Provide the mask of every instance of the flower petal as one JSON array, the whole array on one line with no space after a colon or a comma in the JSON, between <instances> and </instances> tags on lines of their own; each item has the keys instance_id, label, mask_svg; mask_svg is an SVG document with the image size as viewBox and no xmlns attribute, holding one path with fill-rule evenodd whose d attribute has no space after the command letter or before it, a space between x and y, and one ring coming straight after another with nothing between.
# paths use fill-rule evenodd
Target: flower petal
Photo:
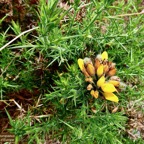
<instances>
[{"instance_id":1,"label":"flower petal","mask_svg":"<svg viewBox=\"0 0 144 144\"><path fill-rule=\"evenodd\" d=\"M113 84L116 88L117 87L120 85L120 82L115 80L109 80L109 83Z\"/></svg>"},{"instance_id":2,"label":"flower petal","mask_svg":"<svg viewBox=\"0 0 144 144\"><path fill-rule=\"evenodd\" d=\"M95 98L98 98L99 94L99 92L97 91L91 90L90 94Z\"/></svg>"},{"instance_id":3,"label":"flower petal","mask_svg":"<svg viewBox=\"0 0 144 144\"><path fill-rule=\"evenodd\" d=\"M113 93L111 92L117 91L113 84L109 83L104 83L101 87L101 88L103 91L104 92L109 93Z\"/></svg>"},{"instance_id":4,"label":"flower petal","mask_svg":"<svg viewBox=\"0 0 144 144\"><path fill-rule=\"evenodd\" d=\"M104 70L104 67L102 63L98 68L97 71L97 76L99 77L103 74Z\"/></svg>"},{"instance_id":5,"label":"flower petal","mask_svg":"<svg viewBox=\"0 0 144 144\"><path fill-rule=\"evenodd\" d=\"M90 76L87 72L84 65L84 60L80 58L78 60L78 64L80 69L83 73L85 76L86 77L90 77Z\"/></svg>"},{"instance_id":6,"label":"flower petal","mask_svg":"<svg viewBox=\"0 0 144 144\"><path fill-rule=\"evenodd\" d=\"M78 60L78 64L81 71L83 71L84 67L84 60L80 58Z\"/></svg>"},{"instance_id":7,"label":"flower petal","mask_svg":"<svg viewBox=\"0 0 144 144\"><path fill-rule=\"evenodd\" d=\"M105 50L101 55L102 56L102 60L108 60L108 54Z\"/></svg>"},{"instance_id":8,"label":"flower petal","mask_svg":"<svg viewBox=\"0 0 144 144\"><path fill-rule=\"evenodd\" d=\"M97 82L97 86L100 87L105 83L105 77L103 75Z\"/></svg>"},{"instance_id":9,"label":"flower petal","mask_svg":"<svg viewBox=\"0 0 144 144\"><path fill-rule=\"evenodd\" d=\"M103 94L105 98L105 99L118 103L119 99L118 98L115 94L111 93L103 93Z\"/></svg>"}]
</instances>

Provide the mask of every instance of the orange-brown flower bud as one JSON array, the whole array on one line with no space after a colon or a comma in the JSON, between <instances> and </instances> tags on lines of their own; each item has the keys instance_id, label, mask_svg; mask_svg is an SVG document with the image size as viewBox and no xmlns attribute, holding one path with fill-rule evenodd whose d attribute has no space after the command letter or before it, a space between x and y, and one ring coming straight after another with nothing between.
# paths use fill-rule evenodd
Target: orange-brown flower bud
<instances>
[{"instance_id":1,"label":"orange-brown flower bud","mask_svg":"<svg viewBox=\"0 0 144 144\"><path fill-rule=\"evenodd\" d=\"M95 69L93 65L94 64L89 64L91 63L87 64L87 65L86 69L88 73L90 76L94 76L95 74Z\"/></svg>"},{"instance_id":2,"label":"orange-brown flower bud","mask_svg":"<svg viewBox=\"0 0 144 144\"><path fill-rule=\"evenodd\" d=\"M114 69L116 68L112 69L106 74L109 76L114 76L116 73L116 69Z\"/></svg>"},{"instance_id":3,"label":"orange-brown flower bud","mask_svg":"<svg viewBox=\"0 0 144 144\"><path fill-rule=\"evenodd\" d=\"M95 61L94 66L96 70L97 70L97 69L100 65L101 64L99 60L96 58Z\"/></svg>"},{"instance_id":4,"label":"orange-brown flower bud","mask_svg":"<svg viewBox=\"0 0 144 144\"><path fill-rule=\"evenodd\" d=\"M107 64L109 67L110 69L111 67L112 62L110 61L108 61Z\"/></svg>"},{"instance_id":5,"label":"orange-brown flower bud","mask_svg":"<svg viewBox=\"0 0 144 144\"><path fill-rule=\"evenodd\" d=\"M109 68L107 64L105 65L104 66L104 73L106 74L109 70Z\"/></svg>"},{"instance_id":6,"label":"orange-brown flower bud","mask_svg":"<svg viewBox=\"0 0 144 144\"><path fill-rule=\"evenodd\" d=\"M86 82L93 83L93 78L89 77L86 77L85 80Z\"/></svg>"},{"instance_id":7,"label":"orange-brown flower bud","mask_svg":"<svg viewBox=\"0 0 144 144\"><path fill-rule=\"evenodd\" d=\"M86 77L90 77L90 76L84 67L83 71L82 71L85 76Z\"/></svg>"},{"instance_id":8,"label":"orange-brown flower bud","mask_svg":"<svg viewBox=\"0 0 144 144\"><path fill-rule=\"evenodd\" d=\"M92 90L93 87L92 84L90 84L87 86L87 90L90 90L88 91Z\"/></svg>"}]
</instances>

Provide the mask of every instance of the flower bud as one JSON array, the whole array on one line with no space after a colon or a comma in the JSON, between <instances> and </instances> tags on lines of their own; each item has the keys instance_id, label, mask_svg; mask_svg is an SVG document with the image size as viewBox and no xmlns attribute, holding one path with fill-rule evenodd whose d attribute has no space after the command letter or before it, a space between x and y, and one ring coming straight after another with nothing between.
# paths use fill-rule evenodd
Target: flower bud
<instances>
[{"instance_id":1,"label":"flower bud","mask_svg":"<svg viewBox=\"0 0 144 144\"><path fill-rule=\"evenodd\" d=\"M88 73L90 76L94 76L95 74L95 69L93 65L89 63L89 65L88 63L86 69Z\"/></svg>"},{"instance_id":2,"label":"flower bud","mask_svg":"<svg viewBox=\"0 0 144 144\"><path fill-rule=\"evenodd\" d=\"M87 86L87 90L90 90L88 91L92 90L93 87L92 84L90 84Z\"/></svg>"},{"instance_id":3,"label":"flower bud","mask_svg":"<svg viewBox=\"0 0 144 144\"><path fill-rule=\"evenodd\" d=\"M114 76L116 73L116 69L114 68L115 69L111 69L108 73L107 75L110 76Z\"/></svg>"},{"instance_id":4,"label":"flower bud","mask_svg":"<svg viewBox=\"0 0 144 144\"><path fill-rule=\"evenodd\" d=\"M89 77L86 77L85 80L86 82L93 83L93 78Z\"/></svg>"},{"instance_id":5,"label":"flower bud","mask_svg":"<svg viewBox=\"0 0 144 144\"><path fill-rule=\"evenodd\" d=\"M107 64L105 65L104 66L104 73L106 74L109 70L109 68Z\"/></svg>"},{"instance_id":6,"label":"flower bud","mask_svg":"<svg viewBox=\"0 0 144 144\"><path fill-rule=\"evenodd\" d=\"M97 91L91 90L90 94L95 98L98 98L99 94L100 93L96 90Z\"/></svg>"},{"instance_id":7,"label":"flower bud","mask_svg":"<svg viewBox=\"0 0 144 144\"><path fill-rule=\"evenodd\" d=\"M97 70L101 63L100 62L96 57L95 60L94 66L96 70Z\"/></svg>"},{"instance_id":8,"label":"flower bud","mask_svg":"<svg viewBox=\"0 0 144 144\"><path fill-rule=\"evenodd\" d=\"M90 77L90 76L84 67L83 71L83 75L84 73L85 77Z\"/></svg>"}]
</instances>

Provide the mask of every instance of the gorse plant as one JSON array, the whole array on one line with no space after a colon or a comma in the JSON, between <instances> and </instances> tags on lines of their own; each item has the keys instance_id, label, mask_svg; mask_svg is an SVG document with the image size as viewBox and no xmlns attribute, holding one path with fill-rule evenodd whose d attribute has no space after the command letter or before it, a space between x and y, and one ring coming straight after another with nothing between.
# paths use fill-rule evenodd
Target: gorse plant
<instances>
[{"instance_id":1,"label":"gorse plant","mask_svg":"<svg viewBox=\"0 0 144 144\"><path fill-rule=\"evenodd\" d=\"M118 102L118 97L112 92L117 92L121 90L122 87L126 87L126 85L125 84L121 82L119 77L115 76L116 72L115 63L108 61L108 55L106 51L105 50L102 54L98 54L94 60L94 65L91 59L86 57L87 58L82 59L78 59L78 64L81 70L85 76L85 81L89 83L87 87L87 90L89 90L91 95L96 98L98 98L99 95L103 95L105 98L106 99L111 101Z\"/></svg>"}]
</instances>

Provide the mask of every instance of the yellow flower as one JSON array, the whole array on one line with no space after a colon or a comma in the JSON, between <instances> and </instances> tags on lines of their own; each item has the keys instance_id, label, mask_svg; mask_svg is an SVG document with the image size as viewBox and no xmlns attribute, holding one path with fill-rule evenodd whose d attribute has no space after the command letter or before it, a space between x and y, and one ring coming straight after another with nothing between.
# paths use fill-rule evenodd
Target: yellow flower
<instances>
[{"instance_id":1,"label":"yellow flower","mask_svg":"<svg viewBox=\"0 0 144 144\"><path fill-rule=\"evenodd\" d=\"M113 84L109 83L104 83L101 87L101 89L104 91L102 92L111 93L117 91Z\"/></svg>"},{"instance_id":2,"label":"yellow flower","mask_svg":"<svg viewBox=\"0 0 144 144\"><path fill-rule=\"evenodd\" d=\"M80 69L83 73L85 76L85 81L89 83L87 87L87 90L89 90L91 95L95 98L98 98L99 94L104 96L106 100L109 100L118 103L119 99L118 98L114 93L114 92L118 92L116 88L120 88L121 85L120 80L120 78L118 81L118 77L114 76L116 73L115 63L108 61L108 54L105 50L102 54L98 54L95 59L94 62L94 64L90 57L89 59L88 57L87 57L83 59L78 59L78 64ZM109 78L111 78L107 81L105 81ZM96 77L94 76L97 75ZM97 90L92 90L95 89Z\"/></svg>"},{"instance_id":3,"label":"yellow flower","mask_svg":"<svg viewBox=\"0 0 144 144\"><path fill-rule=\"evenodd\" d=\"M108 54L105 50L101 55L102 56L102 60L108 60Z\"/></svg>"},{"instance_id":4,"label":"yellow flower","mask_svg":"<svg viewBox=\"0 0 144 144\"><path fill-rule=\"evenodd\" d=\"M105 77L103 75L97 82L97 86L100 87L105 83Z\"/></svg>"},{"instance_id":5,"label":"yellow flower","mask_svg":"<svg viewBox=\"0 0 144 144\"><path fill-rule=\"evenodd\" d=\"M104 95L105 99L115 102L118 102L118 97L114 94L112 93L116 91L117 91L113 84L109 82L105 82L105 77L103 76L97 81L97 85L99 88L100 86L103 92L103 97ZM95 95L94 91L91 91L91 95ZM112 79L111 82L113 82Z\"/></svg>"},{"instance_id":6,"label":"yellow flower","mask_svg":"<svg viewBox=\"0 0 144 144\"><path fill-rule=\"evenodd\" d=\"M90 94L95 98L98 98L99 94L99 92L97 91L91 90Z\"/></svg>"},{"instance_id":7,"label":"yellow flower","mask_svg":"<svg viewBox=\"0 0 144 144\"><path fill-rule=\"evenodd\" d=\"M115 94L111 93L103 93L103 94L105 98L105 99L118 103L118 101L119 101L117 96Z\"/></svg>"},{"instance_id":8,"label":"yellow flower","mask_svg":"<svg viewBox=\"0 0 144 144\"><path fill-rule=\"evenodd\" d=\"M117 91L113 84L109 82L106 83L105 81L105 77L103 76L97 81L97 85L99 88L100 86L103 92L103 97L104 95L105 99L115 102L118 102L118 97L114 94L112 93L116 91ZM93 93L95 92L92 92L91 96L92 94L95 95Z\"/></svg>"},{"instance_id":9,"label":"yellow flower","mask_svg":"<svg viewBox=\"0 0 144 144\"><path fill-rule=\"evenodd\" d=\"M100 65L97 70L97 75L98 77L102 76L103 72L104 72L104 68L103 64L100 64Z\"/></svg>"}]
</instances>

